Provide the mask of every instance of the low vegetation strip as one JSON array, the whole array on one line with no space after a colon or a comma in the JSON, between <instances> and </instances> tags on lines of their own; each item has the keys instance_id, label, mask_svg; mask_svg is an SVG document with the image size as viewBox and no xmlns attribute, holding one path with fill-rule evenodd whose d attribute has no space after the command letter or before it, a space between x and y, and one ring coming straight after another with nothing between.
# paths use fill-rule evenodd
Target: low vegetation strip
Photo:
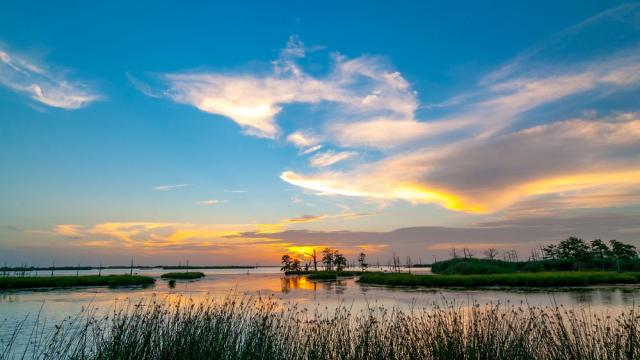
<instances>
[{"instance_id":1,"label":"low vegetation strip","mask_svg":"<svg viewBox=\"0 0 640 360\"><path fill-rule=\"evenodd\" d=\"M135 275L108 275L104 276L92 275L87 276L64 276L42 277L24 277L14 276L0 277L0 289L15 289L38 288L57 287L61 288L83 286L109 286L113 287L118 286L153 284L155 280L151 277Z\"/></svg>"},{"instance_id":2,"label":"low vegetation strip","mask_svg":"<svg viewBox=\"0 0 640 360\"><path fill-rule=\"evenodd\" d=\"M358 280L362 283L396 286L456 287L484 287L497 286L520 287L547 287L570 286L584 286L602 284L633 284L640 283L640 273L594 272L582 271L578 272L555 272L498 274L482 275L418 275L402 273L363 273Z\"/></svg>"},{"instance_id":3,"label":"low vegetation strip","mask_svg":"<svg viewBox=\"0 0 640 360\"><path fill-rule=\"evenodd\" d=\"M319 271L317 272L307 272L306 275L308 279L313 280L329 280L336 279L339 277L352 277L363 273L359 271Z\"/></svg>"},{"instance_id":4,"label":"low vegetation strip","mask_svg":"<svg viewBox=\"0 0 640 360\"><path fill-rule=\"evenodd\" d=\"M311 280L334 280L338 278L338 274L335 272L315 272L307 275L307 278Z\"/></svg>"},{"instance_id":5,"label":"low vegetation strip","mask_svg":"<svg viewBox=\"0 0 640 360\"><path fill-rule=\"evenodd\" d=\"M230 296L226 301L211 300L203 303L156 303L152 301L136 304L107 316L80 316L77 321L63 323L50 332L34 337L26 349L13 345L11 336L7 342L0 341L0 358L59 359L230 359L314 360L331 359L351 360L370 359L489 359L493 360L532 359L546 360L557 359L640 359L640 321L636 309L630 308L614 315L581 309L551 307L477 306L436 306L406 311L391 308L375 307L356 312L344 307L333 310L309 312L294 306L284 306L275 300ZM32 330L27 326L19 330L27 333Z\"/></svg>"},{"instance_id":6,"label":"low vegetation strip","mask_svg":"<svg viewBox=\"0 0 640 360\"><path fill-rule=\"evenodd\" d=\"M201 272L172 272L170 273L166 273L160 276L162 277L160 278L169 279L184 280L197 279L201 278L205 276L205 274Z\"/></svg>"}]
</instances>

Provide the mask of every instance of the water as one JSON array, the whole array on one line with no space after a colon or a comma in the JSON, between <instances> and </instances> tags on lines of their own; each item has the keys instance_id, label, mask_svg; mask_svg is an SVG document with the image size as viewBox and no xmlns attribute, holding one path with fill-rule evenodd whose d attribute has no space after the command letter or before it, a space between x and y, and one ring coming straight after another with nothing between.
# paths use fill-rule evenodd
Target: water
<instances>
[{"instance_id":1,"label":"water","mask_svg":"<svg viewBox=\"0 0 640 360\"><path fill-rule=\"evenodd\" d=\"M584 288L564 288L537 290L499 289L464 290L458 289L393 288L383 286L359 284L352 278L335 281L312 281L303 276L283 276L276 267L262 267L253 269L204 269L205 277L194 281L178 281L173 289L167 281L159 278L167 270L155 269L134 270L138 274L156 277L157 283L153 286L112 288L98 287L64 289L0 291L0 338L6 337L18 322L24 321L26 330L37 323L57 324L66 317L75 315L84 309L93 308L102 311L113 309L114 305L154 298L171 302L186 298L200 301L214 297L219 298L234 294L271 297L285 304L296 304L300 307L330 309L343 305L357 310L375 306L410 308L428 307L435 303L454 303L463 306L476 302L481 304L494 303L519 305L546 306L558 305L587 307L594 311L614 313L634 305L640 298L640 286L596 286ZM103 274L128 274L128 270L103 270ZM56 271L56 275L75 275L77 271ZM93 274L97 271L80 271L80 275ZM49 272L41 272L39 276L48 276ZM428 272L427 268L416 271Z\"/></svg>"}]
</instances>

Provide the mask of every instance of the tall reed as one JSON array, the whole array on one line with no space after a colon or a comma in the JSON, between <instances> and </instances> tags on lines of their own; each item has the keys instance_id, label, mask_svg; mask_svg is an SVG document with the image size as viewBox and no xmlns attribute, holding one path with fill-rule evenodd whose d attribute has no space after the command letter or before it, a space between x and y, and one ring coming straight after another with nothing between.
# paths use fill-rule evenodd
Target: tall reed
<instances>
[{"instance_id":1,"label":"tall reed","mask_svg":"<svg viewBox=\"0 0 640 360\"><path fill-rule=\"evenodd\" d=\"M640 319L634 307L613 316L582 309L558 307L524 307L497 305L475 305L464 307L449 305L436 305L422 309L401 310L397 308L374 307L361 311L353 311L344 306L334 310L322 309L312 311L292 305L284 305L273 299L237 296L230 296L220 301L167 303L153 301L143 302L102 315L90 312L57 326L45 336L41 330L35 331L38 341L31 341L26 352L6 342L0 346L0 359L26 358L41 359L636 359L640 358Z\"/></svg>"}]
</instances>

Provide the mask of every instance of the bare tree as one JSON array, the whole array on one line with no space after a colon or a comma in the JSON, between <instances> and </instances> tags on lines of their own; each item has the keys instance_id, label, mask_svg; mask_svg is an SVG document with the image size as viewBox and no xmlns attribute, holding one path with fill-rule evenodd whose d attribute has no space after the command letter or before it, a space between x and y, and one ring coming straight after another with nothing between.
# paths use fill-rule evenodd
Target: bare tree
<instances>
[{"instance_id":1,"label":"bare tree","mask_svg":"<svg viewBox=\"0 0 640 360\"><path fill-rule=\"evenodd\" d=\"M303 253L306 255L311 257L313 261L314 271L318 272L317 265L317 257L315 248L313 248L313 252L311 253Z\"/></svg>"},{"instance_id":2,"label":"bare tree","mask_svg":"<svg viewBox=\"0 0 640 360\"><path fill-rule=\"evenodd\" d=\"M495 260L495 259L498 255L498 250L495 248L488 248L484 253L485 257L490 260Z\"/></svg>"},{"instance_id":3,"label":"bare tree","mask_svg":"<svg viewBox=\"0 0 640 360\"><path fill-rule=\"evenodd\" d=\"M365 271L368 266L368 265L366 262L366 254L363 252L359 253L358 262L360 266L362 271Z\"/></svg>"}]
</instances>

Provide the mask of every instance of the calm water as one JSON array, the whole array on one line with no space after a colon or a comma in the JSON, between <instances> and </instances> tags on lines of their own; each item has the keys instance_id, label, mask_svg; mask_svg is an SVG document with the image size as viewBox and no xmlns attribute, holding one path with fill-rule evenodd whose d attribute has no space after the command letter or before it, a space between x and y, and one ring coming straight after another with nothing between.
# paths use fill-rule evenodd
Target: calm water
<instances>
[{"instance_id":1,"label":"calm water","mask_svg":"<svg viewBox=\"0 0 640 360\"><path fill-rule=\"evenodd\" d=\"M398 288L360 284L351 279L332 281L312 281L303 276L284 276L275 268L266 267L253 269L214 269L202 271L208 276L196 281L178 281L175 288L170 288L168 282L159 278L164 271L159 269L137 270L138 274L159 277L155 285L145 287L109 288L87 288L44 290L0 291L0 339L13 329L13 325L25 319L25 328L44 319L52 325L89 307L96 308L100 311L112 309L115 304L138 301L154 297L169 301L185 298L199 301L213 297L219 298L232 294L245 294L257 296L270 296L286 304L294 304L314 309L319 307L331 309L341 305L362 309L368 306L427 307L435 303L454 302L462 306L475 302L482 304L491 303L529 304L538 306L565 305L587 307L594 311L604 311L613 313L634 305L640 298L640 286L600 286L577 289L565 288L538 290L490 289L472 290ZM75 276L75 271L57 271L56 275L70 274ZM121 274L126 270L111 270L102 272ZM81 271L81 274L95 273L91 271Z\"/></svg>"}]
</instances>

